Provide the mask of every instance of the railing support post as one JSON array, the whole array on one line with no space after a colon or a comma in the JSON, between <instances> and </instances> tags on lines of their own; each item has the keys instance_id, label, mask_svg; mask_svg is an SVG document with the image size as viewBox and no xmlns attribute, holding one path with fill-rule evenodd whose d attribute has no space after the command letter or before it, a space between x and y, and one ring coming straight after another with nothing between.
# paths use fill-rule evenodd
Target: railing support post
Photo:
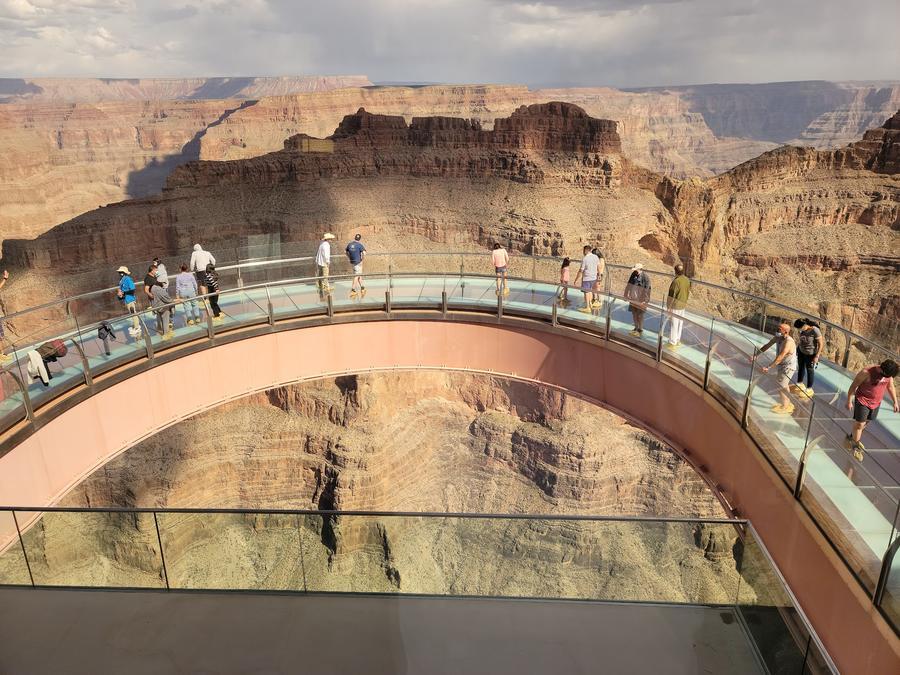
<instances>
[{"instance_id":1,"label":"railing support post","mask_svg":"<svg viewBox=\"0 0 900 675\"><path fill-rule=\"evenodd\" d=\"M389 318L391 315L391 291L387 290L385 293L385 311Z\"/></svg>"},{"instance_id":2,"label":"railing support post","mask_svg":"<svg viewBox=\"0 0 900 675\"><path fill-rule=\"evenodd\" d=\"M92 387L92 377L89 364L83 349L78 339L71 338L71 340L79 354L83 366L85 386ZM80 339L80 330L77 335Z\"/></svg>"},{"instance_id":3,"label":"railing support post","mask_svg":"<svg viewBox=\"0 0 900 675\"><path fill-rule=\"evenodd\" d=\"M898 504L894 520L895 526L894 533L895 539L888 547L883 558L879 578L877 582L872 596L873 604L877 607L881 606L887 583L889 579L895 555L900 548L900 534L895 527L900 518L900 504Z\"/></svg>"},{"instance_id":4,"label":"railing support post","mask_svg":"<svg viewBox=\"0 0 900 675\"><path fill-rule=\"evenodd\" d=\"M26 549L24 545L24 542L18 521L15 511L9 511L12 515L23 554L32 587L35 588L35 583Z\"/></svg>"},{"instance_id":5,"label":"railing support post","mask_svg":"<svg viewBox=\"0 0 900 675\"><path fill-rule=\"evenodd\" d=\"M611 312L612 306L614 302L613 297L607 294L606 305L605 338L606 342L610 340L611 328Z\"/></svg>"},{"instance_id":6,"label":"railing support post","mask_svg":"<svg viewBox=\"0 0 900 675\"><path fill-rule=\"evenodd\" d=\"M714 317L711 321L709 332L709 337L707 349L706 358L704 369L703 386L703 391L708 391L711 371L711 358L713 346L714 328L715 320Z\"/></svg>"},{"instance_id":7,"label":"railing support post","mask_svg":"<svg viewBox=\"0 0 900 675\"><path fill-rule=\"evenodd\" d=\"M793 493L795 498L799 499L802 491L805 474L806 464L808 455L811 450L810 438L816 403L815 400L811 400L810 415L805 437L803 449L800 457L796 481Z\"/></svg>"},{"instance_id":8,"label":"railing support post","mask_svg":"<svg viewBox=\"0 0 900 675\"><path fill-rule=\"evenodd\" d=\"M498 319L503 319L503 293L502 289L498 294L497 298L497 315Z\"/></svg>"},{"instance_id":9,"label":"railing support post","mask_svg":"<svg viewBox=\"0 0 900 675\"><path fill-rule=\"evenodd\" d=\"M152 339L147 325L144 319L144 312L138 312L137 316L141 327L143 339L145 344L145 348L148 360L154 360L154 352L152 344Z\"/></svg>"},{"instance_id":10,"label":"railing support post","mask_svg":"<svg viewBox=\"0 0 900 675\"><path fill-rule=\"evenodd\" d=\"M761 332L765 333L768 316L767 313L767 304L763 301L762 305L762 309L760 327Z\"/></svg>"},{"instance_id":11,"label":"railing support post","mask_svg":"<svg viewBox=\"0 0 900 675\"><path fill-rule=\"evenodd\" d=\"M154 523L158 541L160 553L162 567L166 589L170 591L170 587L167 570L163 547L161 540L160 532L158 523L157 512L154 510L153 515Z\"/></svg>"},{"instance_id":12,"label":"railing support post","mask_svg":"<svg viewBox=\"0 0 900 675\"><path fill-rule=\"evenodd\" d=\"M554 300L552 307L552 315L551 323L552 321L552 326L557 327L558 325L558 300Z\"/></svg>"},{"instance_id":13,"label":"railing support post","mask_svg":"<svg viewBox=\"0 0 900 675\"><path fill-rule=\"evenodd\" d=\"M661 362L664 337L665 320L666 316L666 310L660 308L660 324L656 349L656 353L655 357L657 362Z\"/></svg>"},{"instance_id":14,"label":"railing support post","mask_svg":"<svg viewBox=\"0 0 900 675\"><path fill-rule=\"evenodd\" d=\"M209 339L213 339L215 335L213 320L213 314L207 296L202 299L206 311L207 323L207 331Z\"/></svg>"},{"instance_id":15,"label":"railing support post","mask_svg":"<svg viewBox=\"0 0 900 675\"><path fill-rule=\"evenodd\" d=\"M755 371L755 365L759 352L757 348L754 348L754 353L751 362L751 368L748 380L748 385L743 407L741 418L741 426L746 431L748 422L751 396L754 384L753 379Z\"/></svg>"},{"instance_id":16,"label":"railing support post","mask_svg":"<svg viewBox=\"0 0 900 675\"><path fill-rule=\"evenodd\" d=\"M446 290L443 290L442 293L441 306L441 310L442 316L446 318L448 311L448 298Z\"/></svg>"},{"instance_id":17,"label":"railing support post","mask_svg":"<svg viewBox=\"0 0 900 675\"><path fill-rule=\"evenodd\" d=\"M268 319L269 325L272 326L274 325L274 310L269 287L267 284L265 287L267 303Z\"/></svg>"},{"instance_id":18,"label":"railing support post","mask_svg":"<svg viewBox=\"0 0 900 675\"><path fill-rule=\"evenodd\" d=\"M537 258L536 258L533 253L531 257L532 259L532 280L535 281L536 279L536 270Z\"/></svg>"},{"instance_id":19,"label":"railing support post","mask_svg":"<svg viewBox=\"0 0 900 675\"><path fill-rule=\"evenodd\" d=\"M329 291L326 297L327 309L327 315L330 319L334 316L333 297L332 293Z\"/></svg>"}]
</instances>

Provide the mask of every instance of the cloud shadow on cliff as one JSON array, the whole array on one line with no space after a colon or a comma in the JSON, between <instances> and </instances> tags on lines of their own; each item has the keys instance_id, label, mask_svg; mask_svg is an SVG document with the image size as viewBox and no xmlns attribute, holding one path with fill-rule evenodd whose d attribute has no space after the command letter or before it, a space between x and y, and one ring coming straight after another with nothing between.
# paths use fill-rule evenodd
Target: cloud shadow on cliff
<instances>
[{"instance_id":1,"label":"cloud shadow on cliff","mask_svg":"<svg viewBox=\"0 0 900 675\"><path fill-rule=\"evenodd\" d=\"M249 100L234 108L225 110L216 120L196 133L192 139L181 148L180 152L165 156L161 158L154 158L142 168L129 173L126 184L126 194L129 199L146 197L160 192L164 186L167 178L174 169L186 163L200 159L201 140L208 130L223 123L234 113L255 104L256 100Z\"/></svg>"}]
</instances>

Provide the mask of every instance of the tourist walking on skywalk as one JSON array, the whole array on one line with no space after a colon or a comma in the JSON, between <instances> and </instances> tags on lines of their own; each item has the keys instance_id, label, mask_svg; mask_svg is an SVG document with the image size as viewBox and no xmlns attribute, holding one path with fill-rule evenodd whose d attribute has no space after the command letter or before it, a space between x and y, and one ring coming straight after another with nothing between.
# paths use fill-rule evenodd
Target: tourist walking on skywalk
<instances>
[{"instance_id":1,"label":"tourist walking on skywalk","mask_svg":"<svg viewBox=\"0 0 900 675\"><path fill-rule=\"evenodd\" d=\"M846 406L848 410L853 412L853 426L852 433L846 436L854 455L858 461L862 461L865 447L861 441L862 433L869 421L876 419L885 394L888 393L892 402L894 412L900 412L900 407L893 379L900 371L900 366L894 360L888 359L879 364L867 367L859 371L849 387Z\"/></svg>"},{"instance_id":2,"label":"tourist walking on skywalk","mask_svg":"<svg viewBox=\"0 0 900 675\"><path fill-rule=\"evenodd\" d=\"M148 301L152 299L152 287L158 284L157 277L157 267L155 263L151 263L145 276L143 282L143 289Z\"/></svg>"},{"instance_id":3,"label":"tourist walking on skywalk","mask_svg":"<svg viewBox=\"0 0 900 675\"><path fill-rule=\"evenodd\" d=\"M793 377L797 369L797 363L796 344L791 335L791 327L789 323L783 321L778 327L776 334L764 345L759 349L760 353L767 351L771 346L777 344L777 354L771 365L760 369L767 374L771 368L776 368L777 374L776 379L778 386L781 403L772 406L772 410L779 414L790 414L794 412L794 406L789 397L789 388Z\"/></svg>"},{"instance_id":4,"label":"tourist walking on skywalk","mask_svg":"<svg viewBox=\"0 0 900 675\"><path fill-rule=\"evenodd\" d=\"M798 361L797 382L795 388L808 396L812 396L815 377L815 370L824 347L824 338L818 324L809 318L795 320L794 327L799 330L797 352ZM806 385L802 384L805 376Z\"/></svg>"},{"instance_id":5,"label":"tourist walking on skywalk","mask_svg":"<svg viewBox=\"0 0 900 675\"><path fill-rule=\"evenodd\" d=\"M7 363L12 360L13 356L6 355L5 350L5 332L3 324L5 322L1 314L0 317L0 365ZM0 290L4 287L9 277L9 272L5 269L0 276Z\"/></svg>"},{"instance_id":6,"label":"tourist walking on skywalk","mask_svg":"<svg viewBox=\"0 0 900 675\"><path fill-rule=\"evenodd\" d=\"M629 301L629 309L633 317L634 327L630 334L637 337L642 336L644 316L651 297L651 282L641 263L637 263L633 267L624 292L625 299Z\"/></svg>"},{"instance_id":7,"label":"tourist walking on skywalk","mask_svg":"<svg viewBox=\"0 0 900 675\"><path fill-rule=\"evenodd\" d=\"M167 270L164 264L157 255L152 261L156 268L156 280L163 288L168 290L169 284L169 280Z\"/></svg>"},{"instance_id":8,"label":"tourist walking on skywalk","mask_svg":"<svg viewBox=\"0 0 900 675\"><path fill-rule=\"evenodd\" d=\"M670 314L670 328L667 348L674 350L678 348L681 342L683 326L683 318L685 314L690 292L691 284L690 280L684 273L684 266L679 263L674 266L675 277L670 284L666 300L666 307Z\"/></svg>"},{"instance_id":9,"label":"tourist walking on skywalk","mask_svg":"<svg viewBox=\"0 0 900 675\"><path fill-rule=\"evenodd\" d=\"M599 311L601 307L601 295L602 285L606 269L606 264L604 256L601 250L595 247L590 251L599 260L598 268L598 272L592 288L593 293L592 308Z\"/></svg>"},{"instance_id":10,"label":"tourist walking on skywalk","mask_svg":"<svg viewBox=\"0 0 900 675\"><path fill-rule=\"evenodd\" d=\"M505 295L509 295L509 290L507 284L507 276L509 261L509 255L507 251L499 242L494 242L493 249L491 255L492 263L495 269L496 281L496 294L499 296L501 292Z\"/></svg>"},{"instance_id":11,"label":"tourist walking on skywalk","mask_svg":"<svg viewBox=\"0 0 900 675\"><path fill-rule=\"evenodd\" d=\"M592 252L590 244L583 247L583 258L579 270L576 275L574 284L579 285L584 296L584 305L577 310L584 313L591 313L593 304L594 290L594 285L598 278L600 266L600 260L598 256Z\"/></svg>"},{"instance_id":12,"label":"tourist walking on skywalk","mask_svg":"<svg viewBox=\"0 0 900 675\"><path fill-rule=\"evenodd\" d=\"M219 282L219 276L213 263L207 265L205 272L205 285L208 290L208 301L212 310L214 323L221 323L223 320L221 316L221 310L218 303L220 283Z\"/></svg>"},{"instance_id":13,"label":"tourist walking on skywalk","mask_svg":"<svg viewBox=\"0 0 900 675\"><path fill-rule=\"evenodd\" d=\"M140 339L142 335L138 314L136 300L135 296L136 292L136 286L130 274L130 270L125 266L121 266L117 269L120 279L117 291L117 295L122 301L129 314L132 314L132 327L128 330L131 337L136 339Z\"/></svg>"},{"instance_id":14,"label":"tourist walking on skywalk","mask_svg":"<svg viewBox=\"0 0 900 675\"><path fill-rule=\"evenodd\" d=\"M172 300L167 291L164 287L157 283L151 286L151 305L154 311L156 321L157 331L163 340L167 340L172 337L173 331L170 326L171 320L172 304Z\"/></svg>"},{"instance_id":15,"label":"tourist walking on skywalk","mask_svg":"<svg viewBox=\"0 0 900 675\"><path fill-rule=\"evenodd\" d=\"M215 265L216 261L213 254L203 249L199 243L194 245L189 265L191 270L196 276L200 293L202 295L206 295L208 291L206 284L206 272L207 268L210 264Z\"/></svg>"},{"instance_id":16,"label":"tourist walking on skywalk","mask_svg":"<svg viewBox=\"0 0 900 675\"><path fill-rule=\"evenodd\" d=\"M175 278L175 288L176 298L181 304L184 310L185 320L187 326L199 324L200 320L200 312L197 304L198 286L195 275L190 272L186 264L181 264L181 271Z\"/></svg>"},{"instance_id":17,"label":"tourist walking on skywalk","mask_svg":"<svg viewBox=\"0 0 900 675\"><path fill-rule=\"evenodd\" d=\"M331 291L329 283L329 274L331 250L330 241L334 240L335 236L331 233L325 233L320 243L315 257L316 269L317 283L320 299L324 299Z\"/></svg>"},{"instance_id":18,"label":"tourist walking on skywalk","mask_svg":"<svg viewBox=\"0 0 900 675\"><path fill-rule=\"evenodd\" d=\"M562 261L560 270L559 289L557 295L557 297L563 307L568 306L568 287L570 283L570 266L571 262L569 257L565 257Z\"/></svg>"},{"instance_id":19,"label":"tourist walking on skywalk","mask_svg":"<svg viewBox=\"0 0 900 675\"><path fill-rule=\"evenodd\" d=\"M361 242L361 234L357 233L352 242L348 243L345 249L346 254L351 265L354 276L351 283L350 298L356 297L358 291L363 298L366 292L365 286L362 285L363 263L366 253L366 248Z\"/></svg>"}]
</instances>

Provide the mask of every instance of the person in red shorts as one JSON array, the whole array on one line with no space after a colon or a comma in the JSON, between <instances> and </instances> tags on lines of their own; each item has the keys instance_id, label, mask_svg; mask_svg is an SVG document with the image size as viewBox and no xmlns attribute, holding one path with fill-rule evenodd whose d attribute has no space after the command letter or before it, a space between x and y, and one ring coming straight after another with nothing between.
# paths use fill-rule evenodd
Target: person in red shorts
<instances>
[{"instance_id":1,"label":"person in red shorts","mask_svg":"<svg viewBox=\"0 0 900 675\"><path fill-rule=\"evenodd\" d=\"M865 448L861 441L861 435L868 422L876 418L885 393L889 393L893 406L894 412L900 412L900 406L893 380L900 370L900 365L889 358L880 364L865 368L856 375L848 390L847 409L853 412L854 423L852 433L847 435L854 456L858 461L862 461Z\"/></svg>"}]
</instances>

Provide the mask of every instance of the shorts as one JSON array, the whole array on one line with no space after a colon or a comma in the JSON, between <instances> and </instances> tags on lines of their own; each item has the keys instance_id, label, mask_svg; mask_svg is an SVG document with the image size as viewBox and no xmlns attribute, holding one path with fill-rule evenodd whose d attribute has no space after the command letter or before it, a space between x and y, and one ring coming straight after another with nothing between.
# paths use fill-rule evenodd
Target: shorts
<instances>
[{"instance_id":1,"label":"shorts","mask_svg":"<svg viewBox=\"0 0 900 675\"><path fill-rule=\"evenodd\" d=\"M788 389L796 372L796 368L790 369L778 369L776 377L778 385L783 389Z\"/></svg>"},{"instance_id":2,"label":"shorts","mask_svg":"<svg viewBox=\"0 0 900 675\"><path fill-rule=\"evenodd\" d=\"M857 400L854 404L853 413L853 417L856 422L862 423L876 419L879 410L878 408L872 409Z\"/></svg>"},{"instance_id":3,"label":"shorts","mask_svg":"<svg viewBox=\"0 0 900 675\"><path fill-rule=\"evenodd\" d=\"M198 285L198 287L207 285L207 281L206 276L204 272L196 271L195 275Z\"/></svg>"},{"instance_id":4,"label":"shorts","mask_svg":"<svg viewBox=\"0 0 900 675\"><path fill-rule=\"evenodd\" d=\"M582 280L581 290L584 292L592 292L595 283L598 280L594 279L589 280Z\"/></svg>"},{"instance_id":5,"label":"shorts","mask_svg":"<svg viewBox=\"0 0 900 675\"><path fill-rule=\"evenodd\" d=\"M505 266L501 267L495 267L495 270L497 274L504 274L507 272L507 268L508 267Z\"/></svg>"},{"instance_id":6,"label":"shorts","mask_svg":"<svg viewBox=\"0 0 900 675\"><path fill-rule=\"evenodd\" d=\"M362 263L352 265L353 273L356 275L361 275L362 273Z\"/></svg>"}]
</instances>

